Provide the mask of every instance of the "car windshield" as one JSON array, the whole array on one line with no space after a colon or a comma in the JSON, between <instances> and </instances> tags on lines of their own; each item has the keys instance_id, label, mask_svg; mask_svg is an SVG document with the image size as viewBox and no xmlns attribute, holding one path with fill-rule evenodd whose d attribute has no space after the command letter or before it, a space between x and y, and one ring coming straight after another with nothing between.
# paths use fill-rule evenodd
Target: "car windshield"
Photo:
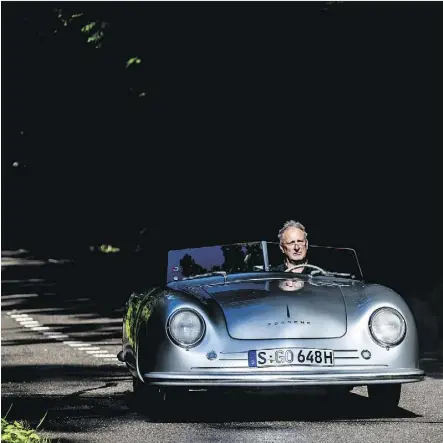
<instances>
[{"instance_id":1,"label":"car windshield","mask_svg":"<svg viewBox=\"0 0 443 443\"><path fill-rule=\"evenodd\" d=\"M307 262L320 268L330 273L343 274L349 274L350 277L361 280L363 277L356 251L350 248L342 248L313 245L309 245L307 256ZM279 244L274 242L267 242L267 250L270 269L283 263L284 259L283 253L281 252Z\"/></svg>"},{"instance_id":2,"label":"car windshield","mask_svg":"<svg viewBox=\"0 0 443 443\"><path fill-rule=\"evenodd\" d=\"M223 272L227 274L254 272L268 272L283 262L284 258L278 243L262 241L258 242L240 243L175 250L169 251L168 256L167 282L182 280L213 273L217 275ZM330 273L347 274L352 278L363 279L357 256L354 250L349 248L340 248L310 245L308 251L308 263L317 266Z\"/></svg>"}]
</instances>

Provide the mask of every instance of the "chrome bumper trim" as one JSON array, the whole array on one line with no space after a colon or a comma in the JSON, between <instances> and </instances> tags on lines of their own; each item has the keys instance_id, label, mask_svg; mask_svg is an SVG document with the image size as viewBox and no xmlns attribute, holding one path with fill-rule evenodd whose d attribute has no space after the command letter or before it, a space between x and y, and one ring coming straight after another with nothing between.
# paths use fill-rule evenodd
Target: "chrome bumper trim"
<instances>
[{"instance_id":1,"label":"chrome bumper trim","mask_svg":"<svg viewBox=\"0 0 443 443\"><path fill-rule=\"evenodd\" d=\"M407 383L423 381L426 376L425 372L421 370L413 370L411 371L400 371L365 373L349 372L330 374L320 373L300 374L275 374L270 373L266 374L251 374L239 373L228 375L225 373L212 374L178 373L148 373L144 374L144 382L151 385L174 386L204 386L208 387L229 386L247 387L254 386L258 387L287 386L306 386L329 385L360 385L375 384L398 383Z\"/></svg>"}]
</instances>

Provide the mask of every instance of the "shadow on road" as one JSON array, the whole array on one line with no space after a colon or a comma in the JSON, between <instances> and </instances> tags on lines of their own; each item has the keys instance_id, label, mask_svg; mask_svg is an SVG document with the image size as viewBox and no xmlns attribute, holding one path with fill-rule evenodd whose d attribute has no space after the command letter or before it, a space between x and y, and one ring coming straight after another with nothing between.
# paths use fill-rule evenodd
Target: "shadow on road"
<instances>
[{"instance_id":1,"label":"shadow on road","mask_svg":"<svg viewBox=\"0 0 443 443\"><path fill-rule=\"evenodd\" d=\"M206 393L196 393L194 399L178 400L165 418L157 421L221 423L235 422L240 424L248 422L287 421L313 421L318 422L329 421L385 419L406 418L416 418L420 416L399 407L393 413L383 413L374 410L371 406L368 398L354 393L336 396L326 395L276 394L238 393L231 393L215 395Z\"/></svg>"},{"instance_id":2,"label":"shadow on road","mask_svg":"<svg viewBox=\"0 0 443 443\"><path fill-rule=\"evenodd\" d=\"M32 424L37 423L47 410L48 412L44 427L46 431L61 433L86 432L109 426L109 418L117 419L124 416L125 424L129 421L151 421L169 423L205 423L213 427L230 426L239 429L256 429L256 425L247 425L251 423L264 422L286 421L315 422L346 421L394 421L422 417L400 407L390 414L377 412L370 406L368 398L352 393L346 396L334 398L321 396L250 394L220 394L215 396L207 393L194 393L182 401L175 402L168 411L164 418L152 420L146 415L134 412L131 406L131 394L127 392L112 397L85 395L84 390L67 396L58 396L54 395L2 398L2 409L6 410L13 404L10 414L11 419L19 418L26 413L27 419ZM102 387L110 386L110 382L104 382Z\"/></svg>"},{"instance_id":3,"label":"shadow on road","mask_svg":"<svg viewBox=\"0 0 443 443\"><path fill-rule=\"evenodd\" d=\"M71 312L95 314L98 317L103 314L119 317L118 309L122 307L133 290L131 279L126 277L125 270L118 267L118 263L106 263L89 261L78 263L73 262L60 264L48 263L38 265L2 266L2 300L9 296L11 309L36 309L43 310L60 308L58 314L64 314L68 303ZM21 300L17 297L16 304L12 301L14 297L23 294L37 294L39 297L31 297Z\"/></svg>"},{"instance_id":4,"label":"shadow on road","mask_svg":"<svg viewBox=\"0 0 443 443\"><path fill-rule=\"evenodd\" d=\"M7 257L2 266L2 311L16 310L30 314L43 314L52 316L59 321L45 323L51 330L65 334L81 336L82 340L91 342L121 339L121 330L123 307L131 292L131 284L119 261L86 260L79 262L54 263L41 261L11 258ZM48 339L36 334L35 338L21 338L2 342L2 346L12 346L28 344L48 343ZM70 316L71 321L59 322L63 316Z\"/></svg>"},{"instance_id":5,"label":"shadow on road","mask_svg":"<svg viewBox=\"0 0 443 443\"><path fill-rule=\"evenodd\" d=\"M38 365L6 365L2 367L2 383L28 383L37 382L41 383L48 382L81 381L96 382L97 380L107 382L121 381L126 379L130 380L130 375L125 367L112 365L106 366L85 365L59 364L54 365L48 364L40 364Z\"/></svg>"}]
</instances>

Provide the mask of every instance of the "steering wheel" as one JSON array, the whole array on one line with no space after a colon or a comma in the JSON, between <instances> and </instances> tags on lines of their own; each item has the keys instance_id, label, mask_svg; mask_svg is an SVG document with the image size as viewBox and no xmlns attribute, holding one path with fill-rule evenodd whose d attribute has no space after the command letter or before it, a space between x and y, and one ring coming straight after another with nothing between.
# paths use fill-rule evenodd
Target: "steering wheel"
<instances>
[{"instance_id":1,"label":"steering wheel","mask_svg":"<svg viewBox=\"0 0 443 443\"><path fill-rule=\"evenodd\" d=\"M308 267L312 268L316 270L325 275L329 274L323 269L317 266L309 264L300 264L286 270L285 272L290 272L294 270L294 269Z\"/></svg>"}]
</instances>

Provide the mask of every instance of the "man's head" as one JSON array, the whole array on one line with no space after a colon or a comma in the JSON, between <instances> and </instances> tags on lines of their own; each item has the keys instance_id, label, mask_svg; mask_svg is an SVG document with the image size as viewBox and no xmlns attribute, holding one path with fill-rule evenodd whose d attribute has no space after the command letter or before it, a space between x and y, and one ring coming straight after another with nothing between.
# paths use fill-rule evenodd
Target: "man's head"
<instances>
[{"instance_id":1,"label":"man's head","mask_svg":"<svg viewBox=\"0 0 443 443\"><path fill-rule=\"evenodd\" d=\"M305 261L308 248L307 232L302 224L293 220L291 220L286 222L280 230L278 236L281 250L285 255L288 262L295 265L302 263Z\"/></svg>"}]
</instances>

